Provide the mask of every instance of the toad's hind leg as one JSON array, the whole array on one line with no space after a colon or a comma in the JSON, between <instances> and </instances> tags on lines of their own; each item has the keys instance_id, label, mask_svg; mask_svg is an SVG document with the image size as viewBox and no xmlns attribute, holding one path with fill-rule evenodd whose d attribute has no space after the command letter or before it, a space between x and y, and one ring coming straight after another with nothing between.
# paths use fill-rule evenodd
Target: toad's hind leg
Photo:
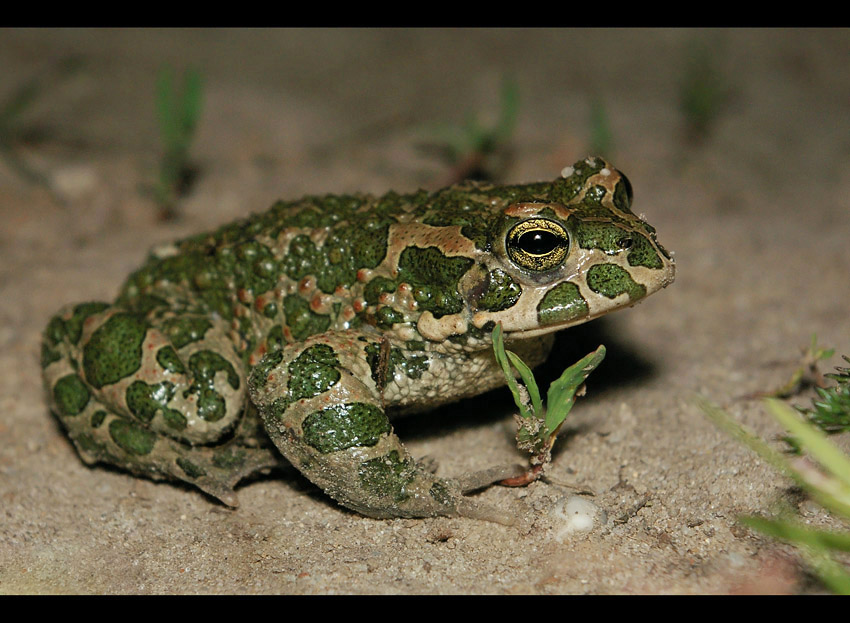
<instances>
[{"instance_id":1,"label":"toad's hind leg","mask_svg":"<svg viewBox=\"0 0 850 623\"><path fill-rule=\"evenodd\" d=\"M42 360L44 379L52 411L64 426L83 460L88 463L105 462L154 479L174 479L189 482L230 506L238 504L233 488L244 477L280 462L279 455L264 439L256 413L247 402L246 383L241 363L223 335L223 331L202 315L175 315L157 320L103 303L87 303L67 307L51 319L43 337Z\"/></svg>"},{"instance_id":2,"label":"toad's hind leg","mask_svg":"<svg viewBox=\"0 0 850 623\"><path fill-rule=\"evenodd\" d=\"M252 401L257 406L268 434L287 459L309 479L342 504L365 515L378 518L464 515L506 523L513 520L501 511L480 505L463 495L465 483L438 477L415 462L393 431L384 409L383 400L388 344L376 336L355 331L343 331L318 335L266 355L252 371L249 384ZM493 481L505 475L493 474Z\"/></svg>"}]
</instances>

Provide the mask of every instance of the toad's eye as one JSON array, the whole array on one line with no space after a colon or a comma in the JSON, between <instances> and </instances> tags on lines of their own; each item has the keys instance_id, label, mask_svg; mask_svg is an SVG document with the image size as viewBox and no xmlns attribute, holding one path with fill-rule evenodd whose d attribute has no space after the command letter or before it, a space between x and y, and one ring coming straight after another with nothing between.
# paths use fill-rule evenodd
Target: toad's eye
<instances>
[{"instance_id":1,"label":"toad's eye","mask_svg":"<svg viewBox=\"0 0 850 623\"><path fill-rule=\"evenodd\" d=\"M533 218L516 224L508 233L506 239L506 250L511 260L520 267L537 272L547 271L557 267L563 262L569 252L569 236L563 226L552 220L541 218Z\"/></svg>"}]
</instances>

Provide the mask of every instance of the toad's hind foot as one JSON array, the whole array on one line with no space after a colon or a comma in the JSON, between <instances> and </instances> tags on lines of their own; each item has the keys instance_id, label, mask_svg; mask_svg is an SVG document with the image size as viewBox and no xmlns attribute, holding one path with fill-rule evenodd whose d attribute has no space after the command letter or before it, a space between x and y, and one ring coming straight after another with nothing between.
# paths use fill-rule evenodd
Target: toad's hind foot
<instances>
[{"instance_id":1,"label":"toad's hind foot","mask_svg":"<svg viewBox=\"0 0 850 623\"><path fill-rule=\"evenodd\" d=\"M42 366L51 409L67 431L86 464L104 462L156 480L171 479L187 481L232 507L238 503L232 488L244 477L274 465L281 460L263 432L255 412L246 399L244 374L231 349L224 348L223 332L203 317L172 315L164 321L104 303L85 303L66 307L52 318L45 333L42 349Z\"/></svg>"}]
</instances>

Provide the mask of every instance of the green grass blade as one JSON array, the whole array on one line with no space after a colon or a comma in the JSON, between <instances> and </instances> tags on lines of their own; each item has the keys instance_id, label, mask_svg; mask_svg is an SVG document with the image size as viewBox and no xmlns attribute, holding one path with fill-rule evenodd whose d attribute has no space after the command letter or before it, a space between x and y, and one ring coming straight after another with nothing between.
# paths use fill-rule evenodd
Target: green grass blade
<instances>
[{"instance_id":1,"label":"green grass blade","mask_svg":"<svg viewBox=\"0 0 850 623\"><path fill-rule=\"evenodd\" d=\"M14 119L19 116L38 99L42 91L42 86L38 80L31 80L16 90L10 98L5 102L0 110L0 126L7 127Z\"/></svg>"},{"instance_id":2,"label":"green grass blade","mask_svg":"<svg viewBox=\"0 0 850 623\"><path fill-rule=\"evenodd\" d=\"M817 461L846 487L850 488L850 461L842 451L828 440L827 436L815 427L806 423L794 409L774 399L766 400L767 407L773 416L782 424Z\"/></svg>"},{"instance_id":3,"label":"green grass blade","mask_svg":"<svg viewBox=\"0 0 850 623\"><path fill-rule=\"evenodd\" d=\"M764 440L742 427L727 413L698 395L696 402L703 412L721 429L747 446L773 467L805 489L823 507L839 515L850 517L850 503L842 495L843 485L837 480L824 475L813 469L803 470L791 466L785 456L767 444Z\"/></svg>"},{"instance_id":4,"label":"green grass blade","mask_svg":"<svg viewBox=\"0 0 850 623\"><path fill-rule=\"evenodd\" d=\"M590 121L590 128L591 132L590 143L590 153L608 157L612 153L613 137L607 112L601 98L596 98L591 102Z\"/></svg>"},{"instance_id":5,"label":"green grass blade","mask_svg":"<svg viewBox=\"0 0 850 623\"><path fill-rule=\"evenodd\" d=\"M778 539L811 547L823 547L843 551L850 551L850 533L834 532L812 528L790 520L778 519L770 519L754 516L745 516L738 519L744 524L763 533Z\"/></svg>"},{"instance_id":6,"label":"green grass blade","mask_svg":"<svg viewBox=\"0 0 850 623\"><path fill-rule=\"evenodd\" d=\"M713 404L701 396L697 396L695 400L698 406L715 424L719 428L748 447L773 467L789 477L800 480L798 475L794 473L787 463L783 455L769 445L761 438L747 430L735 421L727 412Z\"/></svg>"},{"instance_id":7,"label":"green grass blade","mask_svg":"<svg viewBox=\"0 0 850 623\"><path fill-rule=\"evenodd\" d=\"M826 586L832 591L839 594L850 594L850 574L830 556L829 550L850 551L850 535L813 529L788 520L771 520L758 517L741 517L740 522L767 535L792 544L800 548L808 563Z\"/></svg>"},{"instance_id":8,"label":"green grass blade","mask_svg":"<svg viewBox=\"0 0 850 623\"><path fill-rule=\"evenodd\" d=\"M186 70L182 87L179 91L175 88L173 70L169 67L164 67L157 76L156 97L157 111L163 143L168 151L179 152L186 151L195 131L201 113L203 88L201 75L198 71Z\"/></svg>"},{"instance_id":9,"label":"green grass blade","mask_svg":"<svg viewBox=\"0 0 850 623\"><path fill-rule=\"evenodd\" d=\"M575 401L575 394L578 389L585 381L590 374L604 359L606 352L604 345L600 345L597 349L566 369L558 379L552 382L547 393L547 401L546 428L550 434L554 433L568 415Z\"/></svg>"},{"instance_id":10,"label":"green grass blade","mask_svg":"<svg viewBox=\"0 0 850 623\"><path fill-rule=\"evenodd\" d=\"M509 388L522 417L527 418L532 416L522 398L518 384L512 373L507 355L504 346L503 335L501 323L498 323L492 332L493 345L495 358L501 367Z\"/></svg>"},{"instance_id":11,"label":"green grass blade","mask_svg":"<svg viewBox=\"0 0 850 623\"><path fill-rule=\"evenodd\" d=\"M497 124L493 131L493 141L496 145L509 139L513 132L517 122L520 98L520 91L517 82L511 77L505 77L502 84L500 116Z\"/></svg>"},{"instance_id":12,"label":"green grass blade","mask_svg":"<svg viewBox=\"0 0 850 623\"><path fill-rule=\"evenodd\" d=\"M157 113L162 141L168 150L177 140L178 133L175 111L175 96L173 86L173 77L171 69L167 67L161 70L157 76L156 89L156 99Z\"/></svg>"},{"instance_id":13,"label":"green grass blade","mask_svg":"<svg viewBox=\"0 0 850 623\"><path fill-rule=\"evenodd\" d=\"M523 381L530 396L535 416L541 418L544 411L542 399L536 381L530 368L514 353L506 350L506 354L510 361L519 373Z\"/></svg>"},{"instance_id":14,"label":"green grass blade","mask_svg":"<svg viewBox=\"0 0 850 623\"><path fill-rule=\"evenodd\" d=\"M815 572L824 584L834 593L844 595L850 595L850 576L843 567L829 556L828 552L822 549L808 550L803 549L810 566L814 568Z\"/></svg>"},{"instance_id":15,"label":"green grass blade","mask_svg":"<svg viewBox=\"0 0 850 623\"><path fill-rule=\"evenodd\" d=\"M188 141L193 134L199 119L202 106L202 97L203 87L201 74L197 71L193 70L187 70L185 75L182 101L181 120L183 137L183 141Z\"/></svg>"}]
</instances>

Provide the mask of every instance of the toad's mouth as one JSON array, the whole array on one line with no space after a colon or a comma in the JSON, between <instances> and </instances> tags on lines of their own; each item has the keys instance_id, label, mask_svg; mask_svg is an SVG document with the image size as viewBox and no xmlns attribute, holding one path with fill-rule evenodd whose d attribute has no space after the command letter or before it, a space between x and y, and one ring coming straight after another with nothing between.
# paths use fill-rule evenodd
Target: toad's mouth
<instances>
[{"instance_id":1,"label":"toad's mouth","mask_svg":"<svg viewBox=\"0 0 850 623\"><path fill-rule=\"evenodd\" d=\"M610 313L609 311L604 311L591 316L586 316L578 319L531 329L511 331L505 331L505 340L519 340L528 339L556 332L571 327L580 325Z\"/></svg>"},{"instance_id":2,"label":"toad's mouth","mask_svg":"<svg viewBox=\"0 0 850 623\"><path fill-rule=\"evenodd\" d=\"M671 262L663 279L652 285L646 295L635 301L629 301L599 309L595 312L581 317L527 329L505 330L505 340L516 340L529 339L556 332L570 327L577 326L620 310L632 307L640 303L653 293L668 286L673 282L675 274L674 266Z\"/></svg>"}]
</instances>

